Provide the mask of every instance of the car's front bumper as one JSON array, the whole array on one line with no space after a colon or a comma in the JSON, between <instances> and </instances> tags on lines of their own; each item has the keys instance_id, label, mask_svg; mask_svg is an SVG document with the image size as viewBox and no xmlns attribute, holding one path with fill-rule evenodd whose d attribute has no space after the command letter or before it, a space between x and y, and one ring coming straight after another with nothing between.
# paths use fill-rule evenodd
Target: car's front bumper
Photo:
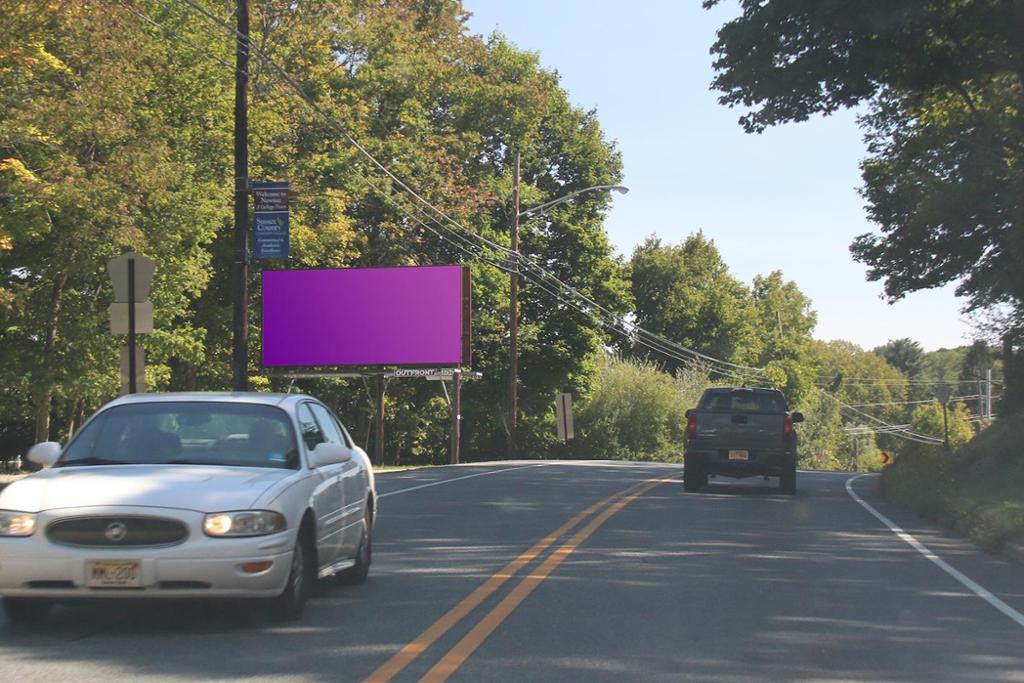
<instances>
[{"instance_id":1,"label":"car's front bumper","mask_svg":"<svg viewBox=\"0 0 1024 683\"><path fill-rule=\"evenodd\" d=\"M201 532L202 514L194 511L136 508L90 508L77 510L63 510L40 513L37 519L38 531L28 538L0 538L0 595L11 597L39 597L56 599L107 598L224 598L272 597L282 593L288 577L296 531L292 529L268 536L241 538L211 538ZM189 536L183 543L167 547L87 547L59 545L48 540L44 531L47 524L60 518L110 514L149 515L178 519L189 527ZM130 560L139 562L141 588L96 588L88 586L87 567L92 560ZM242 564L271 561L271 568L255 573L244 571Z\"/></svg>"}]
</instances>

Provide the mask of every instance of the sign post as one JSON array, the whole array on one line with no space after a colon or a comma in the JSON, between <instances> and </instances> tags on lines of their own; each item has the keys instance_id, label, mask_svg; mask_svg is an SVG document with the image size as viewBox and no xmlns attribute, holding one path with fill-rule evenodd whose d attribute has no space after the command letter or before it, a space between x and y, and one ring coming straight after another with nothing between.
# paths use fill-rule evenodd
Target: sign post
<instances>
[{"instance_id":1,"label":"sign post","mask_svg":"<svg viewBox=\"0 0 1024 683\"><path fill-rule=\"evenodd\" d=\"M568 441L574 438L574 423L571 394L567 393L558 393L556 400L556 417L558 438L563 440Z\"/></svg>"},{"instance_id":2,"label":"sign post","mask_svg":"<svg viewBox=\"0 0 1024 683\"><path fill-rule=\"evenodd\" d=\"M127 348L122 353L122 374L128 393L137 393L139 389L138 376L144 373L144 357L137 347L137 334L153 332L152 305L147 299L155 270L155 261L134 252L129 252L108 262L108 271L113 285L115 302L109 307L111 334L128 334Z\"/></svg>"}]
</instances>

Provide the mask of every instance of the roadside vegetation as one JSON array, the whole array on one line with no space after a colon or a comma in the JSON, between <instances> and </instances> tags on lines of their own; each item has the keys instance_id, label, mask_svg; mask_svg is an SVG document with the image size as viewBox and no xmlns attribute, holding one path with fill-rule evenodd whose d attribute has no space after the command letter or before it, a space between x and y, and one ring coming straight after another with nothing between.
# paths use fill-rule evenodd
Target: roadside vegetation
<instances>
[{"instance_id":1,"label":"roadside vegetation","mask_svg":"<svg viewBox=\"0 0 1024 683\"><path fill-rule=\"evenodd\" d=\"M1005 416L974 438L948 453L938 449L922 450L901 455L892 466L885 469L882 479L883 492L888 499L921 515L952 527L986 549L997 550L1010 540L1024 541L1024 459L1021 455L1021 448L1024 443L1024 413Z\"/></svg>"},{"instance_id":2,"label":"roadside vegetation","mask_svg":"<svg viewBox=\"0 0 1024 683\"><path fill-rule=\"evenodd\" d=\"M927 353L912 339L899 339L874 350L812 338L817 318L811 299L771 264L747 282L734 275L711 237L689 225L662 224L630 254L615 254L602 221L609 197L591 192L522 225L521 252L603 309L566 300L553 280L520 283L518 457L678 459L682 452L683 414L707 385L740 383L779 387L808 420L801 428L800 466L846 470L878 468L882 451L910 456L924 444L900 439L886 425L908 425L928 441L944 437L940 406L930 405L942 384L951 389L951 443L971 438L980 412L979 380L990 369L1007 408L1024 404L1024 309L1019 229L1021 176L1020 143L1020 75L1005 71L1020 47L995 3L969 3L985 10L959 15L956 3L916 2L881 20L861 21L857 2L822 26L814 1L785 4L744 2L713 47L722 103L752 108L740 121L751 132L864 101L863 126L871 144L863 172L869 214L882 232L858 237L852 251L892 298L966 277L960 291L989 334L972 346ZM157 260L151 296L156 330L143 339L149 390L223 390L230 385L231 338L233 40L183 3L14 0L5 10L0 41L0 387L0 460L23 454L34 441L67 440L90 413L119 392L119 339L107 333L107 310L112 298L105 262L130 248ZM500 254L475 253L416 219L417 208L345 140L348 134L473 235L507 246L515 157L522 154L522 206L536 206L573 190L621 182L624 160L601 128L598 112L576 108L556 73L504 35L470 34L464 8L455 0L394 0L378 3L313 1L253 3L253 41L317 102L316 114L262 61L254 58L251 75L250 174L252 180L289 180L293 192L290 261L251 264L250 381L257 390L286 390L289 381L268 375L260 364L259 276L261 270L467 262L473 273L472 367L483 379L466 383L463 396L463 461L493 459L510 453L507 415L509 279ZM388 383L383 465L438 464L447 460L450 414L439 383L413 380ZM356 378L296 381L295 388L319 396L341 415L359 444L372 453L375 413L369 387ZM579 419L575 441L563 445L556 438L554 397L571 392ZM855 62L876 74L835 73L833 56L883 45L892 53ZM949 67L922 88L917 68L935 63ZM978 59L950 58L948 35ZM635 335L610 330L609 320L636 323ZM890 32L882 42L861 33L877 23ZM960 216L972 216L971 240L958 233ZM1006 174L982 173L991 158ZM223 3L199 0L218 17ZM903 48L929 59L904 60Z\"/></svg>"}]
</instances>

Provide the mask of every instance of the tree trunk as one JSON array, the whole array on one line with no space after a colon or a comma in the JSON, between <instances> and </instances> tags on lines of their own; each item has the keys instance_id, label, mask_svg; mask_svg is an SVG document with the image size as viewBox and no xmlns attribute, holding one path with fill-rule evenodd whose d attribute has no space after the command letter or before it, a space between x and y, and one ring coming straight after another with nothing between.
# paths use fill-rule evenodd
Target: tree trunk
<instances>
[{"instance_id":1,"label":"tree trunk","mask_svg":"<svg viewBox=\"0 0 1024 683\"><path fill-rule=\"evenodd\" d=\"M57 335L62 296L67 280L66 272L59 272L56 277L51 298L50 316L44 332L44 343L40 360L41 376L36 380L38 391L35 396L36 409L35 414L35 439L37 443L50 440L50 418L51 404L55 382L54 359L54 352Z\"/></svg>"}]
</instances>

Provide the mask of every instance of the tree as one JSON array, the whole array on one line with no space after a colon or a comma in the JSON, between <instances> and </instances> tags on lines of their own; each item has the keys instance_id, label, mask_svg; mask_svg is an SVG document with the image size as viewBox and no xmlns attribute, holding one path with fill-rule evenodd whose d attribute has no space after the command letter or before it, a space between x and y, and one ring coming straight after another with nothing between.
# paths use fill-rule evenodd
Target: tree
<instances>
[{"instance_id":1,"label":"tree","mask_svg":"<svg viewBox=\"0 0 1024 683\"><path fill-rule=\"evenodd\" d=\"M954 449L970 440L975 435L969 419L969 413L965 404L960 401L947 409L947 414L944 419L942 405L937 401L916 407L911 418L911 430L940 439L944 439L946 423L948 423L950 449ZM925 444L911 441L903 444L897 451L901 456L910 453L937 453L944 446Z\"/></svg>"},{"instance_id":2,"label":"tree","mask_svg":"<svg viewBox=\"0 0 1024 683\"><path fill-rule=\"evenodd\" d=\"M632 290L636 305L636 324L669 340L713 357L734 362L749 363L757 360L760 350L755 328L756 312L750 292L744 285L730 274L715 244L701 233L694 233L678 245L663 245L659 238L652 236L635 249L630 263ZM667 358L640 345L632 347L633 355L654 360L673 372L683 366L681 362Z\"/></svg>"},{"instance_id":3,"label":"tree","mask_svg":"<svg viewBox=\"0 0 1024 683\"><path fill-rule=\"evenodd\" d=\"M233 260L231 133L233 40L184 4L139 0L129 7L70 1L15 4L4 10L5 29L0 36L0 236L0 342L5 353L0 380L10 391L0 398L0 424L36 419L38 439L66 432L85 414L118 392L118 342L103 330L110 293L104 262L130 248L158 260L152 295L157 330L144 340L151 388L222 389L230 385L230 273ZM473 271L474 366L485 379L466 385L464 445L467 457L492 457L504 439L500 408L506 394L508 281L503 255L494 250L468 254L436 231L445 221L421 206L354 148L349 136L468 232L507 246L514 154L523 154L523 199L529 206L588 186L620 182L621 159L593 113L572 106L555 73L541 68L538 55L519 50L498 34L486 39L470 34L462 3L445 0L397 0L381 3L313 1L255 3L250 32L259 51L250 67L250 177L289 180L297 196L291 210L291 267L330 267L468 262ZM541 287L524 282L521 300L523 444L535 451L553 440L549 405L555 389L586 393L596 370L596 357L611 341L601 325ZM631 310L625 266L614 254L601 224L608 197L587 195L524 227L521 251L619 316ZM446 450L447 417L436 383L394 383L388 389L389 455L428 461ZM360 382L316 379L300 385L330 401L366 444L372 412ZM285 264L261 262L250 264L250 370L260 369L259 271ZM314 112L261 60L264 53L280 63L320 110ZM254 388L285 388L285 381L254 373Z\"/></svg>"},{"instance_id":4,"label":"tree","mask_svg":"<svg viewBox=\"0 0 1024 683\"><path fill-rule=\"evenodd\" d=\"M808 351L817 318L810 299L802 293L794 281L784 281L782 272L777 270L766 276L755 276L752 289L756 318L755 330L761 341L761 355L757 364L762 365L774 360L802 360Z\"/></svg>"},{"instance_id":5,"label":"tree","mask_svg":"<svg viewBox=\"0 0 1024 683\"><path fill-rule=\"evenodd\" d=\"M917 377L921 374L924 364L924 351L919 342L906 338L891 340L886 344L873 350L873 352L882 357L891 365L899 370L912 379Z\"/></svg>"},{"instance_id":6,"label":"tree","mask_svg":"<svg viewBox=\"0 0 1024 683\"><path fill-rule=\"evenodd\" d=\"M914 291L959 281L957 289L971 312L1003 306L1008 311L1003 332L1014 355L1024 324L1024 190L1024 46L1018 38L1024 31L1024 16L1018 3L999 0L838 0L826 4L813 0L741 1L742 15L723 26L713 47L717 74L713 84L723 104L753 108L739 120L749 132L867 102L870 111L859 119L872 155L862 163L863 191L871 219L879 225L880 233L859 235L851 247L854 258L868 265L869 280L883 280L886 296L893 302Z\"/></svg>"}]
</instances>

